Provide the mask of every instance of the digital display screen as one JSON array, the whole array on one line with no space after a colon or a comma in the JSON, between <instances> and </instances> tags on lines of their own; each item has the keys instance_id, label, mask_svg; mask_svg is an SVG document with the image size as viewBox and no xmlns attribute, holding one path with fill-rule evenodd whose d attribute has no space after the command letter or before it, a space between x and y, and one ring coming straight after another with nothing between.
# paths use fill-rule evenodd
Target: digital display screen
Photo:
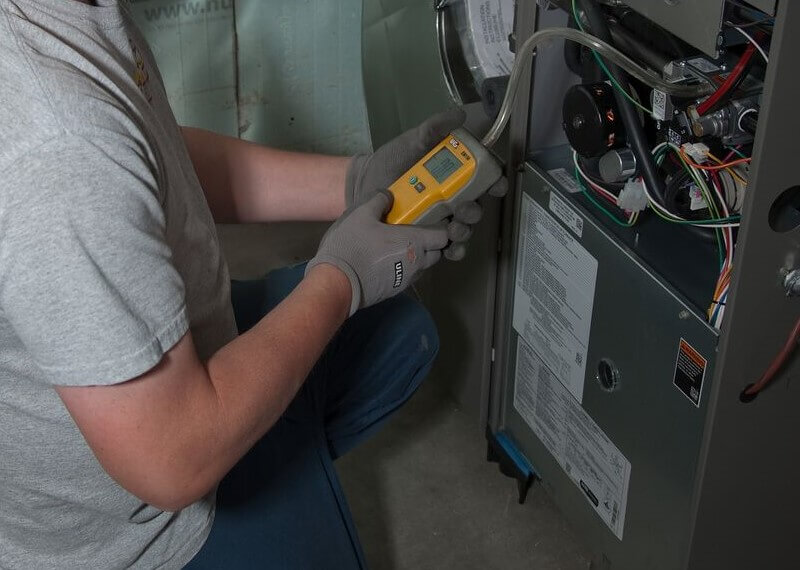
<instances>
[{"instance_id":1,"label":"digital display screen","mask_svg":"<svg viewBox=\"0 0 800 570\"><path fill-rule=\"evenodd\" d=\"M446 179L458 170L462 165L461 161L446 147L440 150L424 163L424 166L433 177L439 184L443 183Z\"/></svg>"}]
</instances>

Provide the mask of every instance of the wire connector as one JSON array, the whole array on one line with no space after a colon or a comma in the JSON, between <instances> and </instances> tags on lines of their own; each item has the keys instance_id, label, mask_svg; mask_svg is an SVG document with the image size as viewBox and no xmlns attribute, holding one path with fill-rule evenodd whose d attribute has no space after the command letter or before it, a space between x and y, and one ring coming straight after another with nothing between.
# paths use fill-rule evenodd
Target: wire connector
<instances>
[{"instance_id":1,"label":"wire connector","mask_svg":"<svg viewBox=\"0 0 800 570\"><path fill-rule=\"evenodd\" d=\"M702 143L684 143L681 148L685 154L689 156L692 160L698 164L703 164L708 162L708 153L710 152L710 148L706 145Z\"/></svg>"},{"instance_id":2,"label":"wire connector","mask_svg":"<svg viewBox=\"0 0 800 570\"><path fill-rule=\"evenodd\" d=\"M617 200L617 204L620 209L630 212L640 212L645 210L648 204L648 198L646 194L643 182L639 179L629 179L620 193Z\"/></svg>"}]
</instances>

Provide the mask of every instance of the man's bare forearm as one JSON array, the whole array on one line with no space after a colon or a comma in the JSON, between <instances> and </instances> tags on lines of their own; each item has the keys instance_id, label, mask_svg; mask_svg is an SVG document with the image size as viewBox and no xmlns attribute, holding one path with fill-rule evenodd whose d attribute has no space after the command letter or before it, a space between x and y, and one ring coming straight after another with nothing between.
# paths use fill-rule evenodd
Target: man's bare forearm
<instances>
[{"instance_id":1,"label":"man's bare forearm","mask_svg":"<svg viewBox=\"0 0 800 570\"><path fill-rule=\"evenodd\" d=\"M258 440L286 409L328 343L348 316L351 298L351 287L347 278L341 271L330 265L322 265L312 269L293 294L273 310L250 330L217 352L206 364L208 375L215 387L220 405L232 420L229 424L234 430L227 438L233 443L232 461L237 459ZM259 404L254 405L254 396L258 396Z\"/></svg>"},{"instance_id":2,"label":"man's bare forearm","mask_svg":"<svg viewBox=\"0 0 800 570\"><path fill-rule=\"evenodd\" d=\"M311 270L295 291L249 331L222 348L204 364L198 360L189 334L171 349L158 366L140 378L119 385L91 387L59 387L58 392L105 470L121 485L144 501L166 510L177 510L201 498L212 489L233 466L277 420L289 404L327 344L347 317L351 301L351 286L346 276L332 265L320 265Z\"/></svg>"},{"instance_id":3,"label":"man's bare forearm","mask_svg":"<svg viewBox=\"0 0 800 570\"><path fill-rule=\"evenodd\" d=\"M191 158L215 220L220 223L235 223L300 220L313 221L327 221L335 219L343 212L345 205L344 189L346 172L350 158L289 152L270 148L200 129L185 127L181 130Z\"/></svg>"}]
</instances>

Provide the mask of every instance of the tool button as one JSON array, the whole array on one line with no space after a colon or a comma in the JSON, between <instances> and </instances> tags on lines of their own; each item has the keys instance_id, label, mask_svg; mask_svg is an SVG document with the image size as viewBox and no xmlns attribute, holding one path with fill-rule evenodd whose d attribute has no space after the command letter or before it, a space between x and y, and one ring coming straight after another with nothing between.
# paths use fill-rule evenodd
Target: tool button
<instances>
[{"instance_id":1,"label":"tool button","mask_svg":"<svg viewBox=\"0 0 800 570\"><path fill-rule=\"evenodd\" d=\"M425 185L421 182L418 182L414 187L416 191L420 193L424 191L426 189Z\"/></svg>"},{"instance_id":2,"label":"tool button","mask_svg":"<svg viewBox=\"0 0 800 570\"><path fill-rule=\"evenodd\" d=\"M417 184L419 181L418 177L416 176L411 176L409 179L409 184L413 186Z\"/></svg>"}]
</instances>

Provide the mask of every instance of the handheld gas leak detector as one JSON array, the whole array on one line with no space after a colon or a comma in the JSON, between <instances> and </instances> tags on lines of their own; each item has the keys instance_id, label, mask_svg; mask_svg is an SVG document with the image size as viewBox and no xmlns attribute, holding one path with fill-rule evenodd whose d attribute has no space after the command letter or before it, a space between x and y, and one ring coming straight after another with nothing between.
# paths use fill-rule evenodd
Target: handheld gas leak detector
<instances>
[{"instance_id":1,"label":"handheld gas leak detector","mask_svg":"<svg viewBox=\"0 0 800 570\"><path fill-rule=\"evenodd\" d=\"M476 199L486 192L502 175L502 168L498 162L481 143L465 130L460 128L455 130L436 146L388 188L394 196L394 203L385 220L391 224L413 224L436 223L453 214L458 204Z\"/></svg>"}]
</instances>

